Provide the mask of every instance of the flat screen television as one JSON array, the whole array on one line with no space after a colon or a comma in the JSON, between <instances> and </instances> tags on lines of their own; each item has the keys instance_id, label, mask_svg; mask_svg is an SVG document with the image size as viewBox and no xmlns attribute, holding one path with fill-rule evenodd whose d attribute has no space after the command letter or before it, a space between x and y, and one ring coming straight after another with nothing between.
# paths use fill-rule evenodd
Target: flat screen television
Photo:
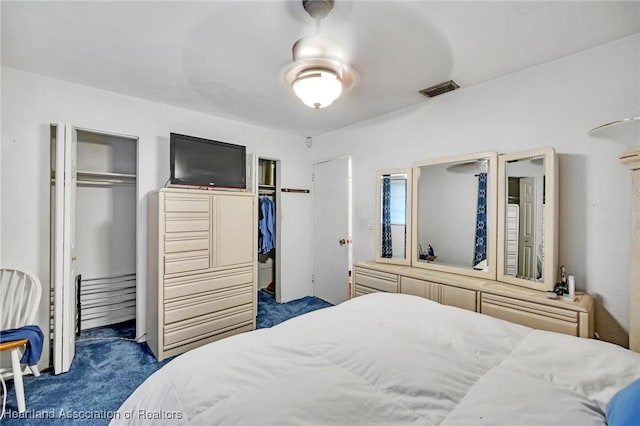
<instances>
[{"instance_id":1,"label":"flat screen television","mask_svg":"<svg viewBox=\"0 0 640 426\"><path fill-rule=\"evenodd\" d=\"M241 189L246 189L246 147L239 145L174 133L170 133L170 184Z\"/></svg>"}]
</instances>

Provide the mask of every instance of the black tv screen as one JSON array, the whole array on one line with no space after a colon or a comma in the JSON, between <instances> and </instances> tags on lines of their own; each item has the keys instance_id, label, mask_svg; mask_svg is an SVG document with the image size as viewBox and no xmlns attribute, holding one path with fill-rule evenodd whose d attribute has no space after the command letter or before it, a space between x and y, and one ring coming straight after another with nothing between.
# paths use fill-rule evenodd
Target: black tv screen
<instances>
[{"instance_id":1,"label":"black tv screen","mask_svg":"<svg viewBox=\"0 0 640 426\"><path fill-rule=\"evenodd\" d=\"M170 133L170 176L171 184L244 189L246 188L246 147L228 143L179 134Z\"/></svg>"}]
</instances>

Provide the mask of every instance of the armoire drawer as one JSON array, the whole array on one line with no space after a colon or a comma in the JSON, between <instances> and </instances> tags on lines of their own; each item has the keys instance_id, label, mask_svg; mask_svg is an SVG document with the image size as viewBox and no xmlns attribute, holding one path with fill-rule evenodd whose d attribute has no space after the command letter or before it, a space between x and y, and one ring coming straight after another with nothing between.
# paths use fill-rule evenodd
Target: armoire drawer
<instances>
[{"instance_id":1,"label":"armoire drawer","mask_svg":"<svg viewBox=\"0 0 640 426\"><path fill-rule=\"evenodd\" d=\"M208 232L209 230L210 222L208 217L200 217L196 218L168 218L165 222L165 233L191 232Z\"/></svg>"},{"instance_id":2,"label":"armoire drawer","mask_svg":"<svg viewBox=\"0 0 640 426\"><path fill-rule=\"evenodd\" d=\"M166 278L164 284L164 296L165 300L228 288L253 283L253 269L251 265L245 267L235 268L218 271L207 272L191 275L176 277Z\"/></svg>"},{"instance_id":3,"label":"armoire drawer","mask_svg":"<svg viewBox=\"0 0 640 426\"><path fill-rule=\"evenodd\" d=\"M252 285L253 284L249 283L242 286L229 289L210 292L197 295L179 298L166 301L164 307L164 320L165 324L169 324L214 312L220 311L238 306L249 304L253 302Z\"/></svg>"},{"instance_id":4,"label":"armoire drawer","mask_svg":"<svg viewBox=\"0 0 640 426\"><path fill-rule=\"evenodd\" d=\"M559 308L496 295L483 293L481 297L481 313L537 329L552 331L577 336L579 327L578 320L580 315L576 311Z\"/></svg>"},{"instance_id":5,"label":"armoire drawer","mask_svg":"<svg viewBox=\"0 0 640 426\"><path fill-rule=\"evenodd\" d=\"M211 336L228 330L234 328L249 324L253 321L253 310L252 303L196 317L170 324L164 326L163 344L164 350L169 349Z\"/></svg>"},{"instance_id":6,"label":"armoire drawer","mask_svg":"<svg viewBox=\"0 0 640 426\"><path fill-rule=\"evenodd\" d=\"M165 275L192 271L205 270L209 268L209 250L201 250L199 251L194 251L169 254L165 255L164 260L164 271Z\"/></svg>"},{"instance_id":7,"label":"armoire drawer","mask_svg":"<svg viewBox=\"0 0 640 426\"><path fill-rule=\"evenodd\" d=\"M355 286L367 287L379 291L397 293L398 291L398 275L359 267L355 267Z\"/></svg>"},{"instance_id":8,"label":"armoire drawer","mask_svg":"<svg viewBox=\"0 0 640 426\"><path fill-rule=\"evenodd\" d=\"M181 212L204 213L208 214L210 207L210 199L209 194L166 194L165 199L164 212L174 212L179 213Z\"/></svg>"},{"instance_id":9,"label":"armoire drawer","mask_svg":"<svg viewBox=\"0 0 640 426\"><path fill-rule=\"evenodd\" d=\"M165 254L184 252L191 251L208 250L210 245L209 232L201 232L196 234L190 233L186 234L168 235L165 237L164 250Z\"/></svg>"}]
</instances>

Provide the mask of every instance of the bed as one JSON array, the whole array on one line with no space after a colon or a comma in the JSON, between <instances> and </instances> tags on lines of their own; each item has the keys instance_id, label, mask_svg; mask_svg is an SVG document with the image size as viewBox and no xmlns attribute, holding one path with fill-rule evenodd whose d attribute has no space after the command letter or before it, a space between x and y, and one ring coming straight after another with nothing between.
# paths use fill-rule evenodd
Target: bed
<instances>
[{"instance_id":1,"label":"bed","mask_svg":"<svg viewBox=\"0 0 640 426\"><path fill-rule=\"evenodd\" d=\"M262 329L221 340L183 354L150 376L124 403L114 417L111 424L190 424L194 425L233 424L245 425L328 424L515 425L604 425L607 404L617 391L640 378L640 355L613 344L532 329L473 312L438 304L429 300L409 295L377 293L359 297L339 305L300 316L269 329Z\"/></svg>"}]
</instances>

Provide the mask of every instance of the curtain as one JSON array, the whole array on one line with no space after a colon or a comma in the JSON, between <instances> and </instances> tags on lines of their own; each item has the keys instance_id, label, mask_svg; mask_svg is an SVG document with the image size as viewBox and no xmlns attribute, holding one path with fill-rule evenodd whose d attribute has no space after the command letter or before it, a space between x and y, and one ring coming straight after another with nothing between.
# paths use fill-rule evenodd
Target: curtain
<instances>
[{"instance_id":1,"label":"curtain","mask_svg":"<svg viewBox=\"0 0 640 426\"><path fill-rule=\"evenodd\" d=\"M478 198L477 205L475 245L475 251L473 265L476 265L487 257L486 250L487 252L487 173L480 173L478 176Z\"/></svg>"},{"instance_id":2,"label":"curtain","mask_svg":"<svg viewBox=\"0 0 640 426\"><path fill-rule=\"evenodd\" d=\"M382 210L381 214L382 218L382 250L381 257L386 258L392 258L392 243L391 220L391 181L390 177L382 177Z\"/></svg>"}]
</instances>

